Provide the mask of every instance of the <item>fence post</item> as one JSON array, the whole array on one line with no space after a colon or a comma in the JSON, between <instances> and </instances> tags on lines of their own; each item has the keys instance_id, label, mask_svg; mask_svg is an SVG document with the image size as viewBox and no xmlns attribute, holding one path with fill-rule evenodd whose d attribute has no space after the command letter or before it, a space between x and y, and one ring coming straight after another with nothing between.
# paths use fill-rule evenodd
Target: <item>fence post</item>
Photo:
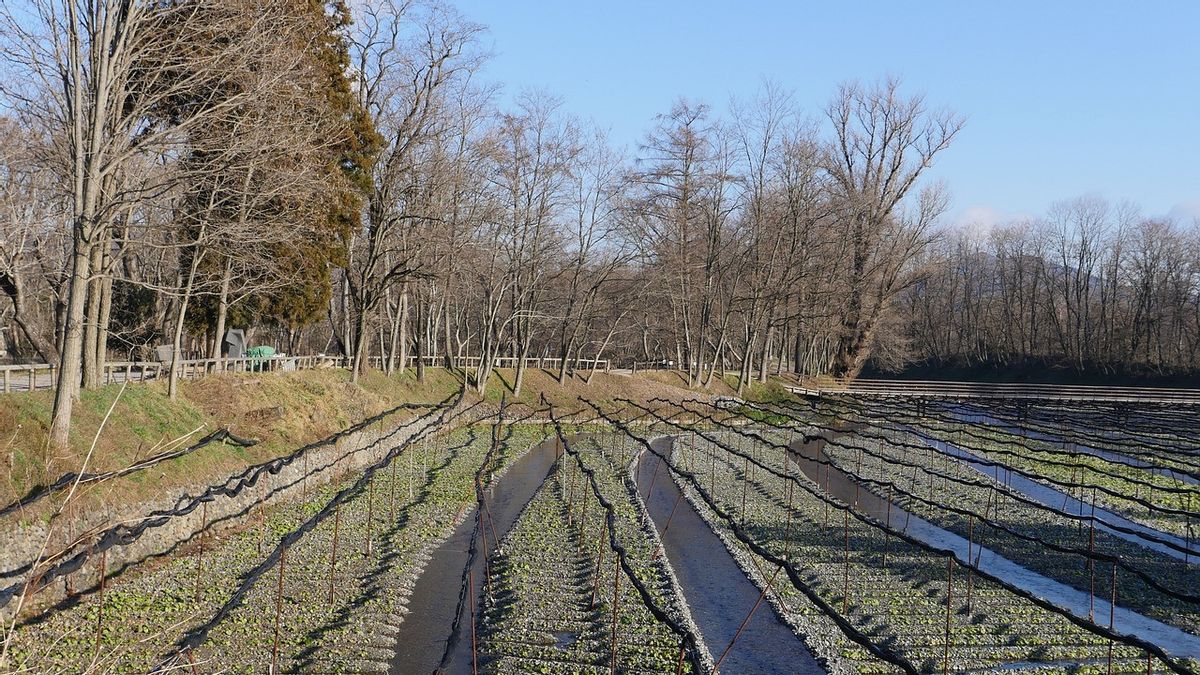
<instances>
[{"instance_id":1,"label":"fence post","mask_svg":"<svg viewBox=\"0 0 1200 675\"><path fill-rule=\"evenodd\" d=\"M28 372L28 391L33 392L36 387L36 378L35 369L31 367Z\"/></svg>"},{"instance_id":2,"label":"fence post","mask_svg":"<svg viewBox=\"0 0 1200 675\"><path fill-rule=\"evenodd\" d=\"M3 369L3 390L5 394L10 392L10 369Z\"/></svg>"}]
</instances>

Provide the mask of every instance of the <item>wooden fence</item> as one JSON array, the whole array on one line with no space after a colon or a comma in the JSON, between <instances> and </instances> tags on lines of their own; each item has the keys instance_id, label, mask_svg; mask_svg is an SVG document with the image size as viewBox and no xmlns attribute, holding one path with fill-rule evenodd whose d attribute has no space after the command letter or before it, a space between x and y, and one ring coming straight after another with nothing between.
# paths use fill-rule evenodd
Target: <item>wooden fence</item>
<instances>
[{"instance_id":1,"label":"wooden fence","mask_svg":"<svg viewBox=\"0 0 1200 675\"><path fill-rule=\"evenodd\" d=\"M277 355L272 357L253 358L191 359L179 361L178 370L180 379L197 379L215 374L228 373L286 371L326 368L349 368L354 359L340 356L310 355L297 356ZM39 390L52 390L57 386L57 367L47 364L18 364L14 365L0 365L0 392L5 393ZM105 364L101 379L103 384L152 381L164 379L169 375L170 362L114 361ZM525 367L533 369L559 369L562 359L531 357L525 360ZM608 360L584 359L570 362L576 370L610 370L611 366ZM481 356L455 358L455 367L473 370L478 367ZM492 366L496 368L515 368L519 359L512 357L498 357ZM378 356L367 358L368 367L383 370L390 361ZM422 357L426 366L438 366L444 363L443 357ZM416 356L407 359L408 367L416 367Z\"/></svg>"},{"instance_id":2,"label":"wooden fence","mask_svg":"<svg viewBox=\"0 0 1200 675\"><path fill-rule=\"evenodd\" d=\"M859 379L855 380L823 380L786 386L791 392L812 396L845 394L886 397L970 399L975 398L1121 402L1200 404L1200 389L1067 385L1026 383L978 383L946 381L877 380Z\"/></svg>"}]
</instances>

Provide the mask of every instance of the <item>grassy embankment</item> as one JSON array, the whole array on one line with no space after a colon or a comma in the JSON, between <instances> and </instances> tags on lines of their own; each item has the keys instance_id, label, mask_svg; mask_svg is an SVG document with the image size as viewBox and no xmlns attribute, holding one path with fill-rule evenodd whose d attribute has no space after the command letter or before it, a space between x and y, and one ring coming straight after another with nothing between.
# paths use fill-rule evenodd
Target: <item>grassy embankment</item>
<instances>
[{"instance_id":1,"label":"grassy embankment","mask_svg":"<svg viewBox=\"0 0 1200 675\"><path fill-rule=\"evenodd\" d=\"M217 443L124 477L81 488L76 508L145 500L182 487L207 484L251 464L266 461L323 438L402 402L439 402L459 389L459 379L442 368L429 368L424 382L418 382L413 371L389 377L379 372L368 373L358 384L350 384L348 371L333 369L283 373L229 374L181 383L179 398L173 402L166 396L165 383L113 385L83 392L73 423L71 448L64 452L52 452L46 444L53 398L50 391L0 395L0 504L5 504L82 467L94 441L95 447L86 469L90 472L117 470L166 450L185 447L214 431L226 427L239 436L261 441L249 448ZM660 397L677 399L702 394L688 390L680 374L667 372L644 373L633 377L597 372L589 385L581 375L559 384L551 372L528 371L520 397L511 396L512 371L497 371L484 399L496 403L501 397L535 406L543 394L566 411L577 409L579 395L605 404L621 397L643 400ZM48 515L51 500L21 515L22 521ZM734 393L729 384L718 380L706 394L726 395ZM755 385L751 391L769 392L771 388Z\"/></svg>"}]
</instances>

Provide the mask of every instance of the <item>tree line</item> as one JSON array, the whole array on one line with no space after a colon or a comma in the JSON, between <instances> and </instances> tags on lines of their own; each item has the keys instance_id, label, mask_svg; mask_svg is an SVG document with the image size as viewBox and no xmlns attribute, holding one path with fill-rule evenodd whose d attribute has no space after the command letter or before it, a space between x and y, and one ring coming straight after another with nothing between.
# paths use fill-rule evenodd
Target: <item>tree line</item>
<instances>
[{"instance_id":1,"label":"tree line","mask_svg":"<svg viewBox=\"0 0 1200 675\"><path fill-rule=\"evenodd\" d=\"M377 356L387 372L474 359L467 378L482 392L498 357L557 357L562 380L580 359L603 358L677 366L695 387L735 372L739 386L775 374L854 376L870 361L890 368L925 359L1003 359L1035 354L1080 364L1142 362L1170 370L1195 366L1195 233L1082 201L1056 210L1043 222L1001 228L983 242L939 229L948 193L923 175L962 129L962 119L889 81L844 84L821 110L799 110L789 92L771 84L722 111L682 98L653 120L635 149L619 149L598 126L570 117L551 93L505 95L484 79L483 29L445 5L419 0L329 0L32 0L0 9L0 213L0 316L9 353L59 365L52 439L65 444L79 389L98 385L107 359L150 358L153 347L167 345L173 363L190 356L220 357L225 330L236 327L285 351L353 356L356 379ZM522 358L511 386L519 392L526 373Z\"/></svg>"},{"instance_id":2,"label":"tree line","mask_svg":"<svg viewBox=\"0 0 1200 675\"><path fill-rule=\"evenodd\" d=\"M1164 375L1193 373L1200 363L1200 226L1144 216L1131 203L1114 204L1096 197L1083 197L1054 204L1044 217L1005 223L984 234L955 231L943 236L924 252L919 265L927 269L900 304L909 319L903 331L904 359L956 365L1048 365L1083 372Z\"/></svg>"}]
</instances>

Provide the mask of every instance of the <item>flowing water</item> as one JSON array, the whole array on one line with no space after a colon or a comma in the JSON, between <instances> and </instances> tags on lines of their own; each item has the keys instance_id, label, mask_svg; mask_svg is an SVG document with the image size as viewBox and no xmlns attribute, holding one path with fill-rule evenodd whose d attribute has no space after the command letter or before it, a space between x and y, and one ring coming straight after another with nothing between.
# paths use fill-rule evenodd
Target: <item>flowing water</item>
<instances>
[{"instance_id":1,"label":"flowing water","mask_svg":"<svg viewBox=\"0 0 1200 675\"><path fill-rule=\"evenodd\" d=\"M652 453L644 453L640 460L638 486L662 541L668 561L673 569L704 642L715 660L733 643L721 665L721 671L727 673L797 673L803 675L826 672L808 649L765 599L759 602L761 591L742 571L721 540L681 494L668 471ZM653 441L654 449L666 455L671 451L672 438L661 438ZM749 620L735 642L734 637L748 615Z\"/></svg>"},{"instance_id":2,"label":"flowing water","mask_svg":"<svg viewBox=\"0 0 1200 675\"><path fill-rule=\"evenodd\" d=\"M464 519L449 538L436 549L414 587L409 604L409 610L396 635L396 652L391 662L390 672L428 675L437 669L448 644L458 611L458 600L474 531L475 518L471 516ZM535 446L515 461L487 490L486 498L496 538L503 538L514 525L524 506L545 481L559 455L556 440L549 439ZM472 672L472 622L469 603L464 602L458 635L443 672L454 675ZM473 606L479 608L482 599L485 553L480 543L471 571L474 593ZM494 548L493 528L488 527L488 549Z\"/></svg>"}]
</instances>

